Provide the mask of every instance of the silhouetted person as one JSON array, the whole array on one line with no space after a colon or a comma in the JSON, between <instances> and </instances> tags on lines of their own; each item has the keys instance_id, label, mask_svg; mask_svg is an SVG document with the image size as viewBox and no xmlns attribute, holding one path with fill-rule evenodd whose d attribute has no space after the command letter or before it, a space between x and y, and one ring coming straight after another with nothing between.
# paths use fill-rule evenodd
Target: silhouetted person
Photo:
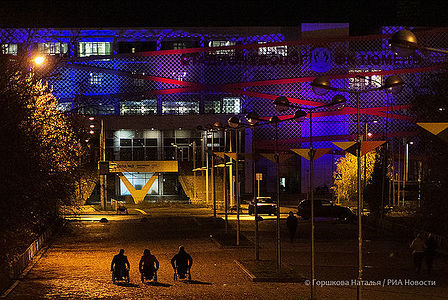
<instances>
[{"instance_id":1,"label":"silhouetted person","mask_svg":"<svg viewBox=\"0 0 448 300\"><path fill-rule=\"evenodd\" d=\"M290 237L291 244L293 242L297 229L298 221L297 217L295 217L292 211L290 211L286 221L287 226Z\"/></svg>"},{"instance_id":2,"label":"silhouetted person","mask_svg":"<svg viewBox=\"0 0 448 300\"><path fill-rule=\"evenodd\" d=\"M179 246L179 251L176 255L175 254L171 260L171 263L174 270L178 269L177 270L177 273L180 279L185 279L187 271L191 268L193 261L191 256L185 251L183 246Z\"/></svg>"},{"instance_id":3,"label":"silhouetted person","mask_svg":"<svg viewBox=\"0 0 448 300\"><path fill-rule=\"evenodd\" d=\"M421 268L425 250L425 243L423 239L421 233L419 233L415 239L411 243L410 247L412 251L413 259L414 266L417 273L420 273Z\"/></svg>"},{"instance_id":4,"label":"silhouetted person","mask_svg":"<svg viewBox=\"0 0 448 300\"><path fill-rule=\"evenodd\" d=\"M145 249L139 263L139 270L146 279L150 280L154 277L154 280L157 281L157 277L155 277L154 276L156 271L159 269L159 262L155 256L151 254L150 250L149 249ZM143 277L142 280L143 282Z\"/></svg>"},{"instance_id":5,"label":"silhouetted person","mask_svg":"<svg viewBox=\"0 0 448 300\"><path fill-rule=\"evenodd\" d=\"M430 233L427 238L425 242L425 248L426 246L424 257L425 255L425 259L427 267L428 274L430 274L432 270L433 262L434 259L436 255L437 247L437 242L432 234Z\"/></svg>"},{"instance_id":6,"label":"silhouetted person","mask_svg":"<svg viewBox=\"0 0 448 300\"><path fill-rule=\"evenodd\" d=\"M115 273L118 278L119 279L123 279L122 278L130 268L130 266L129 262L127 258L124 254L124 249L120 249L119 254L115 255L112 261L111 266L111 271L117 273Z\"/></svg>"}]
</instances>

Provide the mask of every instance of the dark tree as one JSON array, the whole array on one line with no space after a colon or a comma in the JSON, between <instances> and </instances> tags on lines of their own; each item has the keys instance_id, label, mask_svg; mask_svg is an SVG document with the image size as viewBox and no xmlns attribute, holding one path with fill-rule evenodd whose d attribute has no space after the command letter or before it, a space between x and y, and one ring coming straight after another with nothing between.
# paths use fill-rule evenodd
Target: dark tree
<instances>
[{"instance_id":1,"label":"dark tree","mask_svg":"<svg viewBox=\"0 0 448 300\"><path fill-rule=\"evenodd\" d=\"M34 73L27 64L29 60L25 57L19 57L7 55L0 55L0 179L0 255L0 262L10 261L39 234L58 218L59 208L63 205L70 205L74 203L77 180L85 144L80 139L79 130L74 128L70 116L56 109L57 100L51 93L50 88L36 78Z\"/></svg>"}]
</instances>

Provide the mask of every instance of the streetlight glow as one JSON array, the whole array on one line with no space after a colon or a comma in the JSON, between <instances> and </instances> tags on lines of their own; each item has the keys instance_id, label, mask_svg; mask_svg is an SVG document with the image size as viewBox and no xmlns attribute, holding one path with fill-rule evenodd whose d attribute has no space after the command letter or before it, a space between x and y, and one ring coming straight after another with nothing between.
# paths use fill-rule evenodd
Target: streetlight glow
<instances>
[{"instance_id":1,"label":"streetlight glow","mask_svg":"<svg viewBox=\"0 0 448 300\"><path fill-rule=\"evenodd\" d=\"M41 66L45 61L45 57L43 56L36 56L33 60L34 64L38 66Z\"/></svg>"}]
</instances>

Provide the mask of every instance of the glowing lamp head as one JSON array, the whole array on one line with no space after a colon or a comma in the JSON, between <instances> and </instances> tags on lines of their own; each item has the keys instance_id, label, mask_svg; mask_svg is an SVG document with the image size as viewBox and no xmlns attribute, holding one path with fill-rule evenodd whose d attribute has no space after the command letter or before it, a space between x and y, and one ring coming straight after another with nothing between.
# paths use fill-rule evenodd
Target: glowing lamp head
<instances>
[{"instance_id":1,"label":"glowing lamp head","mask_svg":"<svg viewBox=\"0 0 448 300\"><path fill-rule=\"evenodd\" d=\"M393 94L397 94L401 92L402 88L403 88L404 82L400 77L396 75L393 75L386 78L385 86L389 91L389 92Z\"/></svg>"},{"instance_id":2,"label":"glowing lamp head","mask_svg":"<svg viewBox=\"0 0 448 300\"><path fill-rule=\"evenodd\" d=\"M259 115L255 112L249 112L246 116L247 121L249 124L249 125L253 126L260 122L260 118Z\"/></svg>"},{"instance_id":3,"label":"glowing lamp head","mask_svg":"<svg viewBox=\"0 0 448 300\"><path fill-rule=\"evenodd\" d=\"M33 60L33 61L35 65L39 66L43 65L43 64L45 61L45 57L43 56L36 56Z\"/></svg>"},{"instance_id":4,"label":"glowing lamp head","mask_svg":"<svg viewBox=\"0 0 448 300\"><path fill-rule=\"evenodd\" d=\"M316 77L312 82L311 84L313 91L315 94L320 96L324 95L328 93L330 88L331 88L331 84L327 77Z\"/></svg>"},{"instance_id":5,"label":"glowing lamp head","mask_svg":"<svg viewBox=\"0 0 448 300\"><path fill-rule=\"evenodd\" d=\"M408 30L404 29L393 34L392 38L390 39L389 43L393 52L402 57L406 57L412 55L417 48L418 48L418 44L417 39L414 33Z\"/></svg>"},{"instance_id":6,"label":"glowing lamp head","mask_svg":"<svg viewBox=\"0 0 448 300\"><path fill-rule=\"evenodd\" d=\"M88 132L93 135L95 133L93 132L95 131L91 130Z\"/></svg>"}]
</instances>

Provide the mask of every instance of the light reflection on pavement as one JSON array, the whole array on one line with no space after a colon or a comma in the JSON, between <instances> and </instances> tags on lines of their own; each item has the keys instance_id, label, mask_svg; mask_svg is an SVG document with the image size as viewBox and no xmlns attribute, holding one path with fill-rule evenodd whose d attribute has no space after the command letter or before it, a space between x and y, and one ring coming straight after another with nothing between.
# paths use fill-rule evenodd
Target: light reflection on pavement
<instances>
[{"instance_id":1,"label":"light reflection on pavement","mask_svg":"<svg viewBox=\"0 0 448 300\"><path fill-rule=\"evenodd\" d=\"M210 211L202 209L168 209L145 209L146 215L132 212L128 215L106 214L79 215L81 221L69 222L51 246L29 273L10 294L11 299L61 298L78 299L100 298L105 299L279 299L307 299L310 288L302 283L286 283L252 282L244 272L234 263L235 259L253 259L254 249L222 249L212 242L209 237L217 223L210 217ZM321 222L316 227L316 273L319 280L339 280L356 278L356 225ZM365 247L365 264L373 267L366 269L365 278L408 278L414 276L409 269L410 259L407 240L392 241L367 233ZM434 277L438 286L434 288L401 287L366 287L363 299L425 299L442 298L448 294L448 277L445 271L448 265L440 260L436 262ZM299 223L298 241L292 243L288 242L284 218L282 220L282 259L284 264L295 265L305 276L309 268L309 222ZM174 280L170 260L181 243L194 258L192 273L195 283L189 284ZM161 263L158 278L161 285L153 286L140 283L137 264L145 248L149 248ZM131 286L119 286L111 283L110 261L121 247L125 250L131 265ZM260 259L275 259L274 240L275 216L262 216L267 220L260 222ZM316 291L318 299L354 299L357 291L353 286L345 287L318 287ZM241 214L242 233L249 239L253 240L253 216ZM104 216L111 222L104 223L96 222ZM236 215L232 214L229 219L234 227Z\"/></svg>"}]
</instances>

